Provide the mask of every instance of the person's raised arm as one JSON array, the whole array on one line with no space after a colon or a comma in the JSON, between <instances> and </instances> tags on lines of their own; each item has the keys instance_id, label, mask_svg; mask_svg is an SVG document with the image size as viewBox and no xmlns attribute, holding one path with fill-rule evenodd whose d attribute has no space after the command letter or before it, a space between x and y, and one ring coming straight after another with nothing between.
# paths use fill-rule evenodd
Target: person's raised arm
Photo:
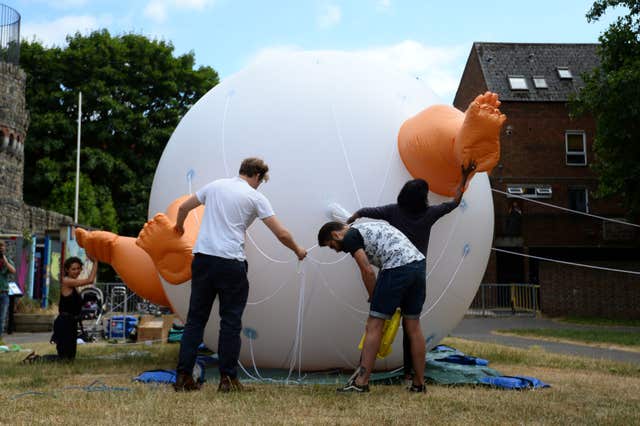
<instances>
[{"instance_id":1,"label":"person's raised arm","mask_svg":"<svg viewBox=\"0 0 640 426\"><path fill-rule=\"evenodd\" d=\"M62 285L66 287L78 287L88 285L94 283L96 278L98 265L98 261L94 259L90 259L93 263L91 272L87 278L73 278L65 276L62 280Z\"/></svg>"},{"instance_id":2,"label":"person's raised arm","mask_svg":"<svg viewBox=\"0 0 640 426\"><path fill-rule=\"evenodd\" d=\"M393 212L393 208L392 205L384 205L386 206L372 207L364 207L357 210L347 221L347 225L352 223L359 218L366 218L382 220L389 220Z\"/></svg>"},{"instance_id":3,"label":"person's raised arm","mask_svg":"<svg viewBox=\"0 0 640 426\"><path fill-rule=\"evenodd\" d=\"M376 275L373 268L369 262L364 249L358 249L353 255L354 258L361 272L362 279L370 300L371 300L375 286L376 280Z\"/></svg>"},{"instance_id":4,"label":"person's raised arm","mask_svg":"<svg viewBox=\"0 0 640 426\"><path fill-rule=\"evenodd\" d=\"M192 195L179 206L176 219L176 223L174 227L175 232L180 235L184 235L184 230L183 226L189 212L202 204L198 199L196 195Z\"/></svg>"},{"instance_id":5,"label":"person's raised arm","mask_svg":"<svg viewBox=\"0 0 640 426\"><path fill-rule=\"evenodd\" d=\"M290 249L295 253L299 260L303 260L306 256L307 253L305 249L297 244L293 238L291 234L274 215L263 219L264 223L269 229L283 245Z\"/></svg>"},{"instance_id":6,"label":"person's raised arm","mask_svg":"<svg viewBox=\"0 0 640 426\"><path fill-rule=\"evenodd\" d=\"M455 198L454 199L456 205L460 204L465 187L467 183L468 179L471 174L476 168L476 162L472 159L467 166L461 165L461 169L462 177L461 181L457 189Z\"/></svg>"}]
</instances>

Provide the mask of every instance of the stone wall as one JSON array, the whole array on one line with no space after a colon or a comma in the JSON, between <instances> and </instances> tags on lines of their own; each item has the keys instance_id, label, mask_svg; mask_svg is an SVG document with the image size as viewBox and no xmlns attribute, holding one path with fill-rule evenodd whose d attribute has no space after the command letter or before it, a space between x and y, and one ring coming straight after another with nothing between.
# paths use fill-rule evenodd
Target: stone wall
<instances>
[{"instance_id":1,"label":"stone wall","mask_svg":"<svg viewBox=\"0 0 640 426\"><path fill-rule=\"evenodd\" d=\"M65 225L69 225L73 223L73 219L69 217L56 212L46 210L36 207L25 205L23 204L22 212L23 224L22 222L23 229L28 229L33 233L38 233L47 230L58 229Z\"/></svg>"},{"instance_id":2,"label":"stone wall","mask_svg":"<svg viewBox=\"0 0 640 426\"><path fill-rule=\"evenodd\" d=\"M54 229L59 229L62 225L72 223L72 218L61 214L23 204L24 146L29 123L29 118L26 106L25 92L26 84L26 74L18 66L0 61L0 232L8 234L21 234L25 230L35 233L42 233L47 230Z\"/></svg>"},{"instance_id":3,"label":"stone wall","mask_svg":"<svg viewBox=\"0 0 640 426\"><path fill-rule=\"evenodd\" d=\"M24 143L28 126L28 114L26 109L25 92L26 75L20 68L14 65L0 62L0 197L5 205L5 199L21 204L23 199L24 147ZM5 214L1 209L0 214Z\"/></svg>"}]
</instances>

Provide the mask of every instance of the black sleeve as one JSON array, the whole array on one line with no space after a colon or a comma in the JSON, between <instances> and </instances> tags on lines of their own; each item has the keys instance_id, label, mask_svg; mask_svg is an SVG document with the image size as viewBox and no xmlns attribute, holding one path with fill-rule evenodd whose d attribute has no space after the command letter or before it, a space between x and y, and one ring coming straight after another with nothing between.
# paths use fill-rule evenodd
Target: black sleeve
<instances>
[{"instance_id":1,"label":"black sleeve","mask_svg":"<svg viewBox=\"0 0 640 426\"><path fill-rule=\"evenodd\" d=\"M393 212L397 209L397 205L393 204L377 207L367 207L359 209L357 213L359 217L364 217L374 219L384 220L388 221L391 219Z\"/></svg>"},{"instance_id":2,"label":"black sleeve","mask_svg":"<svg viewBox=\"0 0 640 426\"><path fill-rule=\"evenodd\" d=\"M459 204L455 201L446 202L435 206L430 207L430 212L433 216L433 222L437 221L441 217L447 214L455 209Z\"/></svg>"},{"instance_id":3,"label":"black sleeve","mask_svg":"<svg viewBox=\"0 0 640 426\"><path fill-rule=\"evenodd\" d=\"M343 252L349 253L353 256L358 249L364 249L364 241L359 231L355 228L351 228L346 232L344 237L342 241L342 248Z\"/></svg>"}]
</instances>

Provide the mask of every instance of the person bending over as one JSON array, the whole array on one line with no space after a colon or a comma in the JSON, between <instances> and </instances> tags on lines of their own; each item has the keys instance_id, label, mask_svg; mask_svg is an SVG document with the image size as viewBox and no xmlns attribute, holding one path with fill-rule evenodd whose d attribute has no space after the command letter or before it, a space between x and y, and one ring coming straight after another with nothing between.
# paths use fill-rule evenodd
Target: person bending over
<instances>
[{"instance_id":1,"label":"person bending over","mask_svg":"<svg viewBox=\"0 0 640 426\"><path fill-rule=\"evenodd\" d=\"M425 258L404 234L386 222L371 222L355 223L350 227L340 222L328 222L320 228L318 235L318 244L322 247L327 246L336 251L351 253L358 266L371 304L366 326L366 335L360 360L360 364L354 376L339 392L369 392L368 380L374 366L381 340L384 321L391 318L397 307L401 308L404 318L404 322L411 344L411 353L416 373L409 388L413 392L425 392L424 380L425 348L424 339L419 320L426 295L425 276L426 271ZM379 268L377 279L372 264Z\"/></svg>"},{"instance_id":2,"label":"person bending over","mask_svg":"<svg viewBox=\"0 0 640 426\"><path fill-rule=\"evenodd\" d=\"M467 167L461 165L461 180L455 197L452 201L430 206L428 202L429 185L424 179L414 179L406 182L397 197L397 203L376 207L367 207L359 209L346 221L349 225L359 218L367 218L384 220L402 232L426 258L431 228L440 218L452 211L459 205L469 176L476 169L476 163L472 160ZM411 381L413 373L413 367L409 337L406 331L406 324L403 323L403 353L405 382Z\"/></svg>"}]
</instances>

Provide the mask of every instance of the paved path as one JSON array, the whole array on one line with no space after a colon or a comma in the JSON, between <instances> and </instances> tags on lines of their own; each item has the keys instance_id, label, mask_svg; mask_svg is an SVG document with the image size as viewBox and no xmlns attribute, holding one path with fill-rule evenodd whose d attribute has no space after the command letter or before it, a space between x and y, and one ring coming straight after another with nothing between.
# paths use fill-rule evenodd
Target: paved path
<instances>
[{"instance_id":1,"label":"paved path","mask_svg":"<svg viewBox=\"0 0 640 426\"><path fill-rule=\"evenodd\" d=\"M487 318L477 317L467 317L451 332L451 336L466 339L498 344L520 348L528 348L532 346L538 346L549 352L564 354L638 364L640 365L640 353L613 349L602 348L541 340L492 334L493 330L505 330L519 328L527 328L586 329L603 328L640 333L640 327L607 327L591 326L563 323L546 319L522 317Z\"/></svg>"}]
</instances>

